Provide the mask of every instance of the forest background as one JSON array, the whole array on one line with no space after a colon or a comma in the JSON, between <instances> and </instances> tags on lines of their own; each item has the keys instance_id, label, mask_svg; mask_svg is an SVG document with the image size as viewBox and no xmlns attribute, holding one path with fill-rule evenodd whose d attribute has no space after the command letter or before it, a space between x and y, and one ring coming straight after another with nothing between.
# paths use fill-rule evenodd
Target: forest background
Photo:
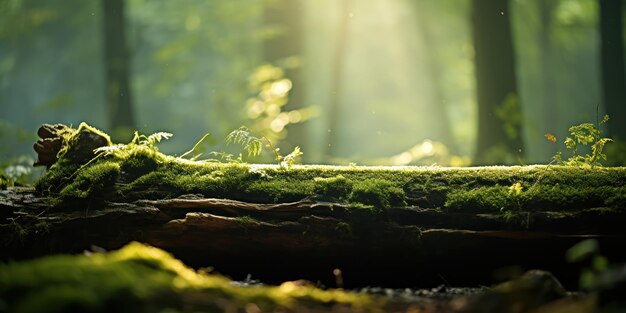
<instances>
[{"instance_id":1,"label":"forest background","mask_svg":"<svg viewBox=\"0 0 626 313\"><path fill-rule=\"evenodd\" d=\"M548 163L557 150L565 151L563 142L571 125L587 122L594 123L608 113L612 119L601 129L616 141L607 145L608 165L626 165L626 147L620 140L626 139L626 100L623 5L621 0L280 0L198 0L170 1L124 0L0 0L0 165L9 175L23 175L34 157L35 130L43 123L91 124L112 134L115 142L129 142L134 130L147 134L157 131L172 132L175 137L159 146L163 152L181 156L205 134L210 133L198 146L199 159L220 158L209 151L225 151L237 156L239 148L224 146L225 135L242 125L269 139L286 154L296 146L302 147L304 163L465 166L470 165ZM269 152L251 161L272 162ZM545 139L544 134L554 134L557 143Z\"/></svg>"}]
</instances>

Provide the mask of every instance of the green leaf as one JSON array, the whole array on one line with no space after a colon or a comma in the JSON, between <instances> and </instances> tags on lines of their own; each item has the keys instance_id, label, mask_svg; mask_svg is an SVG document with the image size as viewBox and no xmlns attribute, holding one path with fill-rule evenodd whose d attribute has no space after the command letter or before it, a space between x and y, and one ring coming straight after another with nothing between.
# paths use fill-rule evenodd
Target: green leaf
<instances>
[{"instance_id":1,"label":"green leaf","mask_svg":"<svg viewBox=\"0 0 626 313\"><path fill-rule=\"evenodd\" d=\"M582 241L572 247L568 250L566 254L566 258L568 262L580 262L590 258L590 257L598 252L599 248L598 241L594 239L589 239Z\"/></svg>"}]
</instances>

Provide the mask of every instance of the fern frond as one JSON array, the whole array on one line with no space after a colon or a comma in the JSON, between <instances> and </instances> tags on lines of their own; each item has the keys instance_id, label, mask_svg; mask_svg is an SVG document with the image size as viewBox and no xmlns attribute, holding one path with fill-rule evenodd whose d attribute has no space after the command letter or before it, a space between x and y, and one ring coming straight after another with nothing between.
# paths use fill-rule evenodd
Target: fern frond
<instances>
[{"instance_id":1,"label":"fern frond","mask_svg":"<svg viewBox=\"0 0 626 313\"><path fill-rule=\"evenodd\" d=\"M233 131L227 136L225 140L227 144L233 143L237 144L241 144L247 152L248 156L258 156L262 151L263 146L261 139L252 135L247 127L241 125L241 127Z\"/></svg>"},{"instance_id":2,"label":"fern frond","mask_svg":"<svg viewBox=\"0 0 626 313\"><path fill-rule=\"evenodd\" d=\"M117 144L115 145L109 146L105 146L94 149L94 153L97 155L101 154L105 156L107 156L113 154L126 148L128 146L124 144Z\"/></svg>"},{"instance_id":3,"label":"fern frond","mask_svg":"<svg viewBox=\"0 0 626 313\"><path fill-rule=\"evenodd\" d=\"M145 139L141 141L140 140L140 144L146 145L151 147L162 140L166 140L172 137L173 135L172 133L164 132L157 132L145 137L144 135Z\"/></svg>"}]
</instances>

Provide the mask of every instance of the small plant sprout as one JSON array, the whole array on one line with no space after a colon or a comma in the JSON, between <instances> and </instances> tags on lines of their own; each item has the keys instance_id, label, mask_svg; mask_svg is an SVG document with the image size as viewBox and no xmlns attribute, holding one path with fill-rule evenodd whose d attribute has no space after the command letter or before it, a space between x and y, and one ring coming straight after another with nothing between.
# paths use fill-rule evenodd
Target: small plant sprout
<instances>
[{"instance_id":1,"label":"small plant sprout","mask_svg":"<svg viewBox=\"0 0 626 313\"><path fill-rule=\"evenodd\" d=\"M609 116L605 114L604 118L595 125L591 123L584 123L570 127L569 130L571 137L567 137L564 141L565 147L571 152L572 156L566 160L562 160L562 154L559 150L553 157L551 163L555 162L556 164L574 166L602 166L601 161L606 161L607 158L603 151L605 144L614 140L605 137L601 137L600 125L604 124L609 120ZM591 154L579 155L579 147L591 145ZM556 143L557 139L554 135L548 133L544 135L551 143Z\"/></svg>"},{"instance_id":2,"label":"small plant sprout","mask_svg":"<svg viewBox=\"0 0 626 313\"><path fill-rule=\"evenodd\" d=\"M284 157L280 163L280 166L283 168L289 169L295 165L296 163L296 158L304 154L301 151L299 146L296 146L293 151Z\"/></svg>"}]
</instances>

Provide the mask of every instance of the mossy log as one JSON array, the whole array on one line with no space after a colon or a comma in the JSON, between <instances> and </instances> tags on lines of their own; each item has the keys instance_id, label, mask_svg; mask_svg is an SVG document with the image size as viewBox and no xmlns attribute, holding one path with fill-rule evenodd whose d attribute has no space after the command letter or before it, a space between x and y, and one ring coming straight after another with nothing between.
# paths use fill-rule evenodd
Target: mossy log
<instances>
[{"instance_id":1,"label":"mossy log","mask_svg":"<svg viewBox=\"0 0 626 313\"><path fill-rule=\"evenodd\" d=\"M279 166L187 160L159 153L150 141L136 140L127 145L104 144L98 155L93 153L94 145L84 144L88 150L72 148L79 135L91 131L102 134L86 125L64 137L65 151L38 182L35 189L15 188L0 192L0 234L3 239L0 259L20 259L61 252L79 252L93 245L108 249L116 249L131 241L140 241L169 251L189 265L199 267L213 266L221 272L240 279L249 273L267 282L278 282L303 278L334 285L333 269L341 268L345 285L428 286L441 283L457 285L490 283L495 269L514 266L552 270L567 283L575 283L574 266L564 265L564 255L567 248L584 238L597 238L604 254L616 261L626 261L623 245L626 238L626 168L589 168L546 166L461 168L415 167L303 166L284 168ZM79 151L80 158L72 157L71 151Z\"/></svg>"}]
</instances>

